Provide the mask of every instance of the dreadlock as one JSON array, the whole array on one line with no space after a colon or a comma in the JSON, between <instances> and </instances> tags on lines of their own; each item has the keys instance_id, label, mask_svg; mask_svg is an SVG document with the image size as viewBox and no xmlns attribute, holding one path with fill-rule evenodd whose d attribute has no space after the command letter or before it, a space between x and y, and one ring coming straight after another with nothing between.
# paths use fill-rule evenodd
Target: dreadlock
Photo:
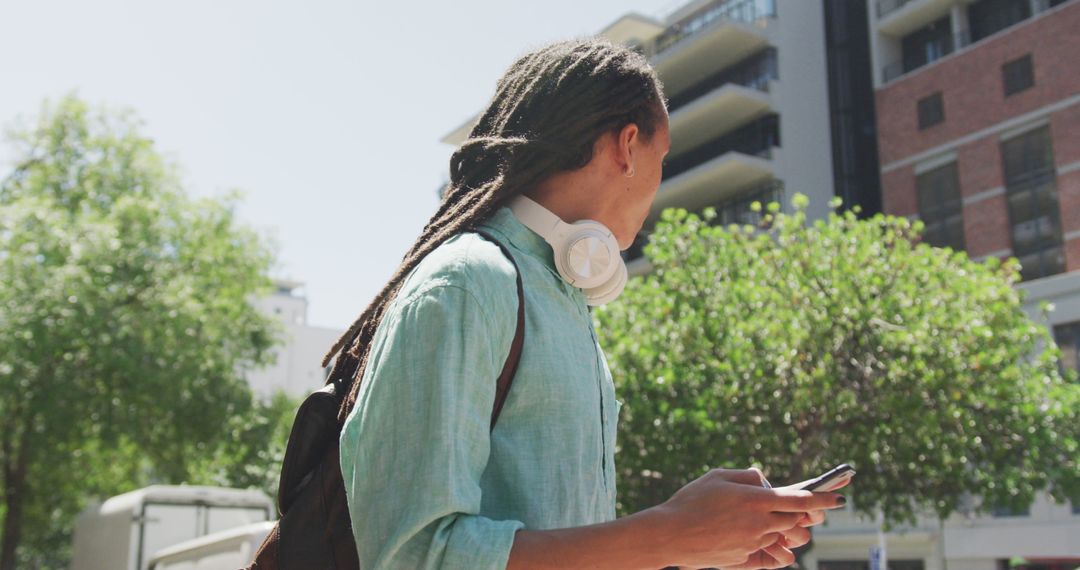
<instances>
[{"instance_id":1,"label":"dreadlock","mask_svg":"<svg viewBox=\"0 0 1080 570\"><path fill-rule=\"evenodd\" d=\"M325 367L336 353L337 358L326 382L350 388L339 413L342 422L355 403L375 332L386 310L405 279L426 255L451 237L474 228L505 203L556 172L581 168L591 160L595 141L605 133L618 130L630 123L636 124L646 140L650 139L658 126L664 103L658 78L642 54L597 38L556 43L525 55L512 64L498 83L495 95L466 140L450 159L450 180L436 213L432 216L392 277L345 333L333 345L321 363Z\"/></svg>"}]
</instances>

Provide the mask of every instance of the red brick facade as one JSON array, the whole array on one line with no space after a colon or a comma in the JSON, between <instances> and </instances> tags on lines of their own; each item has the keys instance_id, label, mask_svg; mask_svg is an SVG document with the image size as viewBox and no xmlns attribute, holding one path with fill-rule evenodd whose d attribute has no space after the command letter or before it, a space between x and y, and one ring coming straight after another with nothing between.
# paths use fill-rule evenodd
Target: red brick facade
<instances>
[{"instance_id":1,"label":"red brick facade","mask_svg":"<svg viewBox=\"0 0 1080 570\"><path fill-rule=\"evenodd\" d=\"M886 213L908 216L918 212L914 164L893 164L946 144L941 152L955 151L961 194L966 198L963 211L966 248L972 257L1010 251L1011 237L1005 196L1000 145L1001 130L992 128L1009 119L1055 105L1064 106L1048 115L1055 163L1061 173L1057 179L1063 235L1074 234L1074 238L1066 241L1067 271L1080 270L1080 168L1070 171L1070 166L1080 163L1080 56L1080 2L1070 2L1056 11L1038 16L973 47L888 84L876 93L879 153L882 166L883 209ZM1005 98L1000 66L1029 53L1032 57L1035 86ZM917 100L941 90L946 118L943 122L919 131L917 121ZM973 140L959 141L984 129L993 131ZM1032 120L1046 122L1046 116Z\"/></svg>"}]
</instances>

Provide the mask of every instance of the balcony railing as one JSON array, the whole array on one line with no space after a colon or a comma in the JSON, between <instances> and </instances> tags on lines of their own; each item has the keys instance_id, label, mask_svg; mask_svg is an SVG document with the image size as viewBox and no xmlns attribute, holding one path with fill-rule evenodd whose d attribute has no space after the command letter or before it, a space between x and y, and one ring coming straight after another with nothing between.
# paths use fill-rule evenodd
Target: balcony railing
<instances>
[{"instance_id":1,"label":"balcony railing","mask_svg":"<svg viewBox=\"0 0 1080 570\"><path fill-rule=\"evenodd\" d=\"M773 147L780 146L779 120L777 115L770 115L745 126L700 145L687 152L672 159L664 169L663 178L667 180L729 152L737 152L748 155L769 158Z\"/></svg>"},{"instance_id":2,"label":"balcony railing","mask_svg":"<svg viewBox=\"0 0 1080 570\"><path fill-rule=\"evenodd\" d=\"M710 222L714 225L727 225L734 224L759 226L762 219L762 213L769 202L783 203L784 197L784 184L781 180L772 179L768 181L740 191L734 196L712 205L716 213L716 217ZM651 231L643 230L637 235L629 248L621 253L625 262L632 262L644 257L644 248L648 244ZM762 206L761 211L756 212L750 207L754 202L759 202Z\"/></svg>"},{"instance_id":3,"label":"balcony railing","mask_svg":"<svg viewBox=\"0 0 1080 570\"><path fill-rule=\"evenodd\" d=\"M762 213L766 211L766 206L772 202L783 203L784 183L779 180L773 179L766 182L740 192L736 195L714 206L717 215L711 222L715 225L728 225L733 224L759 226L762 220ZM751 207L754 202L759 202L762 206L760 210L755 212Z\"/></svg>"},{"instance_id":4,"label":"balcony railing","mask_svg":"<svg viewBox=\"0 0 1080 570\"><path fill-rule=\"evenodd\" d=\"M767 17L776 17L776 11L775 0L714 0L707 4L672 25L662 32L653 44L650 55L658 55L684 39L706 29L715 22L722 20L752 23Z\"/></svg>"},{"instance_id":5,"label":"balcony railing","mask_svg":"<svg viewBox=\"0 0 1080 570\"><path fill-rule=\"evenodd\" d=\"M735 66L720 71L672 97L667 108L671 112L726 84L734 84L767 92L769 81L777 79L777 68L776 51L770 48L758 54Z\"/></svg>"},{"instance_id":6,"label":"balcony railing","mask_svg":"<svg viewBox=\"0 0 1080 570\"><path fill-rule=\"evenodd\" d=\"M901 76L968 47L998 33L1031 19L1029 16L1010 23L1000 28L974 36L970 29L961 29L944 37L940 41L927 45L928 52L925 60L912 58L904 59L891 62L882 68L882 83L888 83ZM1057 6L1073 0L1035 0L1033 15L1039 14ZM898 3L902 5L910 0L879 0L879 10L882 3Z\"/></svg>"},{"instance_id":7,"label":"balcony railing","mask_svg":"<svg viewBox=\"0 0 1080 570\"><path fill-rule=\"evenodd\" d=\"M901 8L912 0L878 0L876 4L877 16L879 19Z\"/></svg>"}]
</instances>

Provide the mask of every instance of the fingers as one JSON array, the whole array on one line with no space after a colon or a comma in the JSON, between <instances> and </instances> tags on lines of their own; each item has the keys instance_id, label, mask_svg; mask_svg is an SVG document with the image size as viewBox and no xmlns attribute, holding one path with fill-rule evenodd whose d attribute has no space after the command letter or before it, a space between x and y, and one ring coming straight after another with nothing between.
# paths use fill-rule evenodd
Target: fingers
<instances>
[{"instance_id":1,"label":"fingers","mask_svg":"<svg viewBox=\"0 0 1080 570\"><path fill-rule=\"evenodd\" d=\"M716 469L711 472L713 476L730 482L763 487L766 479L761 471L757 467L744 470Z\"/></svg>"},{"instance_id":2,"label":"fingers","mask_svg":"<svg viewBox=\"0 0 1080 570\"><path fill-rule=\"evenodd\" d=\"M805 514L802 520L799 521L798 526L807 527L815 526L825 521L825 511L812 511Z\"/></svg>"},{"instance_id":3,"label":"fingers","mask_svg":"<svg viewBox=\"0 0 1080 570\"><path fill-rule=\"evenodd\" d=\"M784 531L789 529L796 528L799 522L803 517L805 513L797 513L775 512L769 515L766 532L772 533Z\"/></svg>"},{"instance_id":4,"label":"fingers","mask_svg":"<svg viewBox=\"0 0 1080 570\"><path fill-rule=\"evenodd\" d=\"M800 512L805 513L813 511L841 508L846 504L846 497L835 493L812 493L808 491L799 491L787 489L776 489L771 493L772 501L769 506L774 512Z\"/></svg>"},{"instance_id":5,"label":"fingers","mask_svg":"<svg viewBox=\"0 0 1080 570\"><path fill-rule=\"evenodd\" d=\"M767 569L771 570L785 567L791 565L795 560L794 554L787 548L779 544L776 544L760 549L751 554L744 563L734 566L727 566L723 570L756 570Z\"/></svg>"},{"instance_id":6,"label":"fingers","mask_svg":"<svg viewBox=\"0 0 1080 570\"><path fill-rule=\"evenodd\" d=\"M811 533L806 527L797 526L781 532L784 540L784 546L790 549L808 544L811 538Z\"/></svg>"},{"instance_id":7,"label":"fingers","mask_svg":"<svg viewBox=\"0 0 1080 570\"><path fill-rule=\"evenodd\" d=\"M775 544L780 541L783 536L780 532L772 532L763 535L759 541L757 545L757 549L759 550Z\"/></svg>"},{"instance_id":8,"label":"fingers","mask_svg":"<svg viewBox=\"0 0 1080 570\"><path fill-rule=\"evenodd\" d=\"M763 560L762 568L767 568L771 569L782 568L790 565L795 562L795 557L789 548L780 543L776 543L761 550L770 560Z\"/></svg>"}]
</instances>

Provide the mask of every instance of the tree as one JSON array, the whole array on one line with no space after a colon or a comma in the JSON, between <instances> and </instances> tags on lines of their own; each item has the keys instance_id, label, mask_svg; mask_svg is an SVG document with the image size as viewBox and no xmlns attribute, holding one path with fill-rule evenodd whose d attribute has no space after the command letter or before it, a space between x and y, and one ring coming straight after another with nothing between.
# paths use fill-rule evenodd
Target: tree
<instances>
[{"instance_id":1,"label":"tree","mask_svg":"<svg viewBox=\"0 0 1080 570\"><path fill-rule=\"evenodd\" d=\"M1022 310L1023 293L1013 287L1019 279L1017 261L975 263L964 253L919 244L921 223L880 215L862 221L851 211L808 224L805 196L797 195L792 214L782 214L778 204L770 204L760 226L713 226L714 211L699 217L678 209L665 211L645 251L656 270L630 282L620 301L596 313L598 327L621 398L627 402L619 433L620 509L630 512L656 504L708 468L759 466L775 481L789 483L808 478L834 464L850 461L860 473L852 491L857 509L867 514L882 508L889 523L911 521L916 513L931 509L943 518L957 509L966 493L983 498L983 507L1028 505L1045 488L1057 499L1080 496L1080 385L1062 378L1057 362L1058 352L1045 327L1031 321Z\"/></svg>"},{"instance_id":2,"label":"tree","mask_svg":"<svg viewBox=\"0 0 1080 570\"><path fill-rule=\"evenodd\" d=\"M277 338L277 327L250 304L251 297L269 291L273 252L262 237L238 223L233 212L236 198L191 200L183 193L173 168L160 157L132 114L95 111L72 95L46 107L35 124L10 136L17 150L14 171L0 183L0 507L3 517L0 570L12 570L20 559L41 566L61 564L48 550L66 551L67 526L87 495L120 493L150 481L175 482L187 481L228 438L230 419L251 409L253 399L241 372L267 362Z\"/></svg>"}]
</instances>

